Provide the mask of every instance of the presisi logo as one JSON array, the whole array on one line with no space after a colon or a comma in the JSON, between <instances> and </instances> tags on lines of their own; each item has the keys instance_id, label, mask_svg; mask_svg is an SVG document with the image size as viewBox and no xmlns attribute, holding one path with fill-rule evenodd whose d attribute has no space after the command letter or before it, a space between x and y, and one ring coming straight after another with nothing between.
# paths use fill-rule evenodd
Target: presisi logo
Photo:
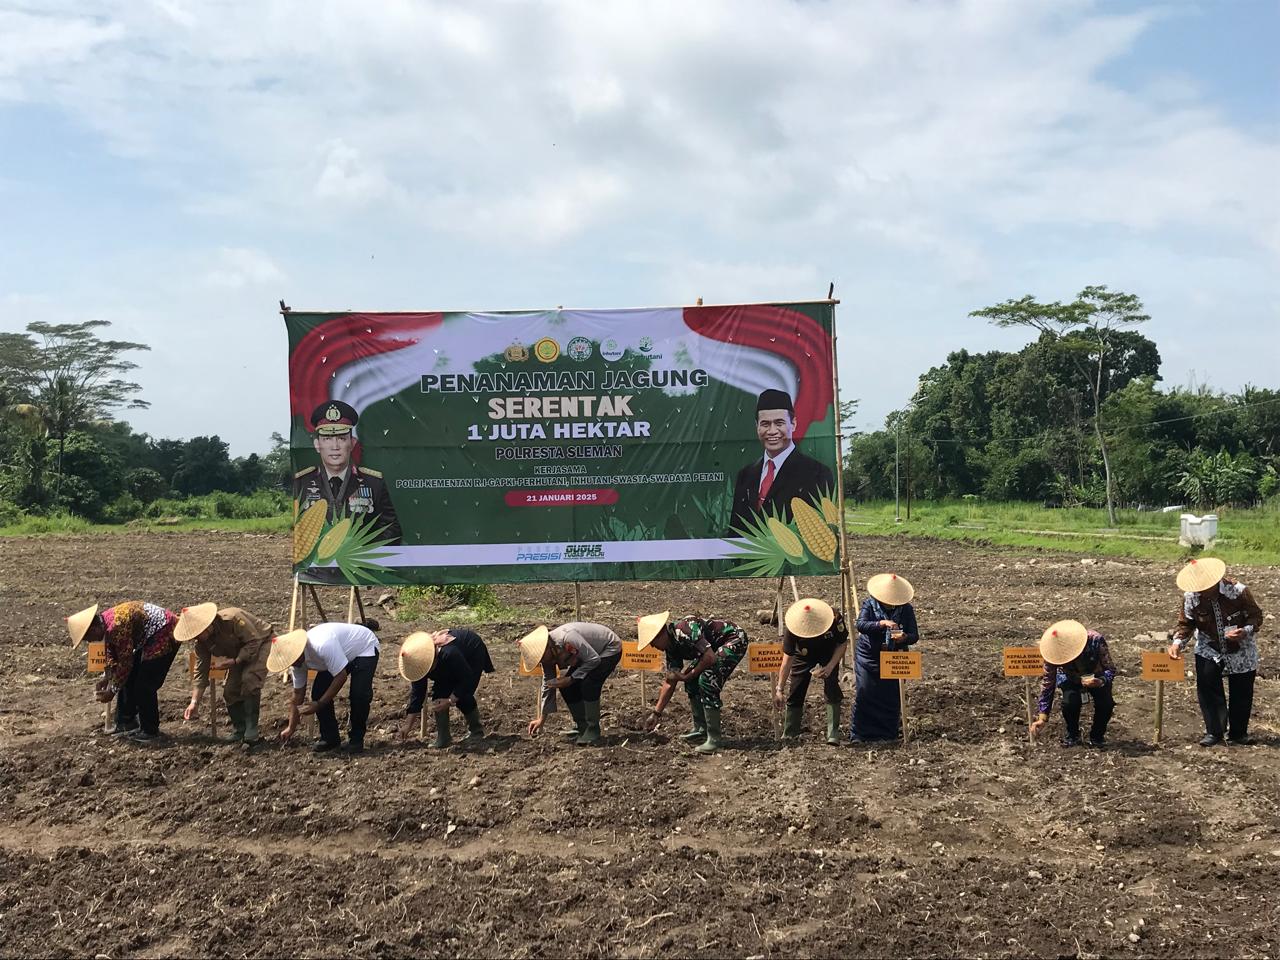
<instances>
[{"instance_id":1,"label":"presisi logo","mask_svg":"<svg viewBox=\"0 0 1280 960\"><path fill-rule=\"evenodd\" d=\"M536 563L557 562L562 558L560 552L531 552L517 551L516 563Z\"/></svg>"},{"instance_id":2,"label":"presisi logo","mask_svg":"<svg viewBox=\"0 0 1280 960\"><path fill-rule=\"evenodd\" d=\"M599 543L594 544L575 544L567 545L564 550L564 560L595 559L604 559L603 545Z\"/></svg>"}]
</instances>

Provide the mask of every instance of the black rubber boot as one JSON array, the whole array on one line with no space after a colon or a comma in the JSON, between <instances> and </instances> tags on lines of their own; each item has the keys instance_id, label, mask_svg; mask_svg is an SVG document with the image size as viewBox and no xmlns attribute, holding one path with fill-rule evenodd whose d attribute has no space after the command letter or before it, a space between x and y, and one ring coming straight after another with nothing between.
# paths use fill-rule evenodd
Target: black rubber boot
<instances>
[{"instance_id":1,"label":"black rubber boot","mask_svg":"<svg viewBox=\"0 0 1280 960\"><path fill-rule=\"evenodd\" d=\"M434 717L436 732L436 736L432 746L438 749L443 749L449 747L452 742L450 727L449 716L447 711L435 712Z\"/></svg>"},{"instance_id":2,"label":"black rubber boot","mask_svg":"<svg viewBox=\"0 0 1280 960\"><path fill-rule=\"evenodd\" d=\"M563 737L576 739L584 733L587 727L587 721L584 701L567 702L567 708L575 724L575 728L563 730Z\"/></svg>"},{"instance_id":3,"label":"black rubber boot","mask_svg":"<svg viewBox=\"0 0 1280 960\"><path fill-rule=\"evenodd\" d=\"M468 725L468 734L465 740L470 741L478 740L484 738L484 731L478 708L478 705L469 712L464 715Z\"/></svg>"},{"instance_id":4,"label":"black rubber boot","mask_svg":"<svg viewBox=\"0 0 1280 960\"><path fill-rule=\"evenodd\" d=\"M583 701L582 705L585 709L585 729L576 741L576 745L595 745L599 743L601 738L600 723L600 701L587 702Z\"/></svg>"}]
</instances>

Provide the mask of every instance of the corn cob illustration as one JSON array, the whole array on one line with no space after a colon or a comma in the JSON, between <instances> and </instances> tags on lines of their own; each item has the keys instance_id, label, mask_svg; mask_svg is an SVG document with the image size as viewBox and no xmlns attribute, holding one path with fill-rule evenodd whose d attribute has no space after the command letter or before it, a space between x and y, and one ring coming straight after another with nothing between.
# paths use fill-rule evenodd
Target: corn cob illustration
<instances>
[{"instance_id":1,"label":"corn cob illustration","mask_svg":"<svg viewBox=\"0 0 1280 960\"><path fill-rule=\"evenodd\" d=\"M303 512L294 525L292 562L296 564L306 559L319 539L324 525L327 511L327 501L318 500Z\"/></svg>"},{"instance_id":2,"label":"corn cob illustration","mask_svg":"<svg viewBox=\"0 0 1280 960\"><path fill-rule=\"evenodd\" d=\"M840 522L840 518L837 506L829 497L823 496L820 502L821 510L824 520L829 524L838 526Z\"/></svg>"},{"instance_id":3,"label":"corn cob illustration","mask_svg":"<svg viewBox=\"0 0 1280 960\"><path fill-rule=\"evenodd\" d=\"M352 525L352 520L349 516L337 523L321 538L317 551L317 561L326 562L337 554Z\"/></svg>"},{"instance_id":4,"label":"corn cob illustration","mask_svg":"<svg viewBox=\"0 0 1280 960\"><path fill-rule=\"evenodd\" d=\"M819 559L829 562L834 558L836 547L836 539L824 517L812 505L796 496L791 502L792 514L804 543L812 554Z\"/></svg>"},{"instance_id":5,"label":"corn cob illustration","mask_svg":"<svg viewBox=\"0 0 1280 960\"><path fill-rule=\"evenodd\" d=\"M768 529L778 546L789 556L798 559L804 559L804 548L799 538L781 521L773 517L769 517L767 523Z\"/></svg>"}]
</instances>

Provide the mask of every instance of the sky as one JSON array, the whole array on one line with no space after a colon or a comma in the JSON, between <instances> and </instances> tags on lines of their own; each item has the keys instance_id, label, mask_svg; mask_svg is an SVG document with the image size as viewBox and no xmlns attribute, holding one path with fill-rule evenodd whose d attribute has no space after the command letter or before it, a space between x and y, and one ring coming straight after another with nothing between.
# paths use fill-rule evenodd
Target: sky
<instances>
[{"instance_id":1,"label":"sky","mask_svg":"<svg viewBox=\"0 0 1280 960\"><path fill-rule=\"evenodd\" d=\"M1095 283L1139 295L1153 319L1142 331L1159 345L1166 385L1280 385L1280 2L1236 0L1167 3L704 0L558 3L108 0L93 4L0 1L0 330L16 331L33 321L110 320L109 337L150 343L135 375L152 407L126 415L137 430L168 437L219 434L238 456L267 449L271 431L287 432L286 340L278 300L298 309L424 310L612 307L821 299L835 282L842 396L860 400L857 428L874 429L912 397L918 376L956 350L1018 349L1028 336L968 317L971 310L1027 294L1060 301Z\"/></svg>"}]
</instances>

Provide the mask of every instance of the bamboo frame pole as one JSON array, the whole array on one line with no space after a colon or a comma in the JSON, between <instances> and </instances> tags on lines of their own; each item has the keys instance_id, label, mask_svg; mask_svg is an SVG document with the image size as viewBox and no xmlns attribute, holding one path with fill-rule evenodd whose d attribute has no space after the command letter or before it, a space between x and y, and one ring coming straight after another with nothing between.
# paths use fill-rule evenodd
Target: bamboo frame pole
<instances>
[{"instance_id":1,"label":"bamboo frame pole","mask_svg":"<svg viewBox=\"0 0 1280 960\"><path fill-rule=\"evenodd\" d=\"M834 284L829 288L828 299L831 305L832 328L831 333L831 366L834 394L834 407L836 459L836 502L839 521L838 525L841 586L841 612L847 626L851 617L851 607L856 606L856 588L854 584L851 559L848 555L846 532L845 505L843 478L843 423L840 414L840 396L838 362L838 338L835 306L840 302L833 298L834 288ZM846 648L842 669L847 670L852 658L855 644L851 641Z\"/></svg>"}]
</instances>

